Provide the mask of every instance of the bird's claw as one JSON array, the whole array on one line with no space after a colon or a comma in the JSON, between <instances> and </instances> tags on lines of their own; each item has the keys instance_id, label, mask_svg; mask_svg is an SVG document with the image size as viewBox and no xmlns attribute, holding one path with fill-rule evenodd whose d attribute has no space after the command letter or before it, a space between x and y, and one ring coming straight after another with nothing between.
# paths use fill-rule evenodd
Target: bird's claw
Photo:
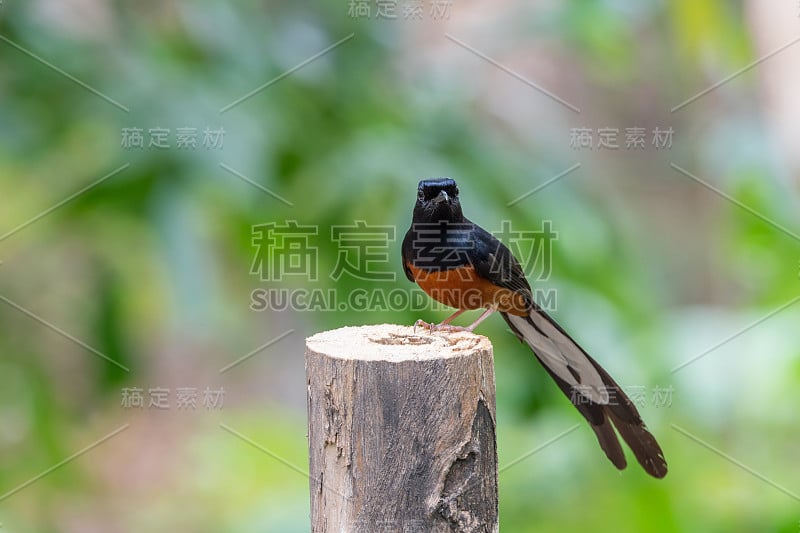
<instances>
[{"instance_id":1,"label":"bird's claw","mask_svg":"<svg viewBox=\"0 0 800 533\"><path fill-rule=\"evenodd\" d=\"M414 323L413 328L414 334L416 334L417 327L421 327L428 328L432 334L433 330L434 331L435 324L425 322L424 320L420 319L419 319Z\"/></svg>"},{"instance_id":2,"label":"bird's claw","mask_svg":"<svg viewBox=\"0 0 800 533\"><path fill-rule=\"evenodd\" d=\"M437 331L454 332L471 331L469 328L450 324L442 323L438 324L428 323L421 319L418 319L414 324L414 333L416 333L416 327L423 327L429 330L430 333Z\"/></svg>"}]
</instances>

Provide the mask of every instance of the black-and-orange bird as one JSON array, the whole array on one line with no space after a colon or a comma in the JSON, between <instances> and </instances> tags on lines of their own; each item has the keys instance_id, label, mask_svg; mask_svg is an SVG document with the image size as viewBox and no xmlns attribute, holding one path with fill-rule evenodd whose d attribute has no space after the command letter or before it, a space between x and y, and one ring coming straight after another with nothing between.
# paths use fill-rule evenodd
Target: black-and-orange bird
<instances>
[{"instance_id":1,"label":"black-and-orange bird","mask_svg":"<svg viewBox=\"0 0 800 533\"><path fill-rule=\"evenodd\" d=\"M519 263L510 250L491 234L464 217L460 203L458 186L453 179L444 178L420 181L411 225L401 246L404 270L409 280L416 282L426 293L441 303L456 308L456 312L438 325L416 322L435 330L472 330L494 311L499 311L517 337L528 344L541 364L568 398L589 423L606 455L619 470L627 466L624 453L614 429L618 431L646 472L657 478L663 478L667 472L667 464L660 446L644 424L635 406L605 370L580 347L534 300L530 286ZM485 309L484 313L467 328L450 325L451 321L466 310Z\"/></svg>"}]
</instances>

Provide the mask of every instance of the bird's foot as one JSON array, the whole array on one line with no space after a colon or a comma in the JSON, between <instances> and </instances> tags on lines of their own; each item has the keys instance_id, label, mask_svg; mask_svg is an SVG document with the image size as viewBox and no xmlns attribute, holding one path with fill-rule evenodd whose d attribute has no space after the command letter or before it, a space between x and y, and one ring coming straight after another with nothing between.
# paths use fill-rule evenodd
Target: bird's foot
<instances>
[{"instance_id":1,"label":"bird's foot","mask_svg":"<svg viewBox=\"0 0 800 533\"><path fill-rule=\"evenodd\" d=\"M414 323L413 328L415 334L418 327L420 327L428 329L432 333L434 330L435 324L425 322L424 320L420 319L419 319Z\"/></svg>"},{"instance_id":2,"label":"bird's foot","mask_svg":"<svg viewBox=\"0 0 800 533\"><path fill-rule=\"evenodd\" d=\"M416 327L423 327L429 330L430 334L436 331L455 332L471 331L471 329L467 327L458 326L446 323L435 324L426 322L419 318L414 324L414 331L416 334Z\"/></svg>"}]
</instances>

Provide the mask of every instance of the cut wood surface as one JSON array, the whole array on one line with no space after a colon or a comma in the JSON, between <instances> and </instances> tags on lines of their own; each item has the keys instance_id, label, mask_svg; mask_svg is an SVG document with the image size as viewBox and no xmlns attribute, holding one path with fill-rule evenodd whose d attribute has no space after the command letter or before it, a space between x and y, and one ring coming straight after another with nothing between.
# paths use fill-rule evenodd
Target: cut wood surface
<instances>
[{"instance_id":1,"label":"cut wood surface","mask_svg":"<svg viewBox=\"0 0 800 533\"><path fill-rule=\"evenodd\" d=\"M464 332L436 332L394 324L339 328L312 336L306 341L306 371L308 386L308 417L312 532L493 532L498 530L497 472L495 391L492 346L486 337Z\"/></svg>"}]
</instances>

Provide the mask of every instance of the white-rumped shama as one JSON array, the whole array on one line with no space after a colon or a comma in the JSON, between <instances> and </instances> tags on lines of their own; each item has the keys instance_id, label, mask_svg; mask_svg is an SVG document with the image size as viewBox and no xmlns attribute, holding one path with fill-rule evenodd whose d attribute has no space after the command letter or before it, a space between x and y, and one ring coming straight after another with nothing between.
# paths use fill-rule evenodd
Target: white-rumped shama
<instances>
[{"instance_id":1,"label":"white-rumped shama","mask_svg":"<svg viewBox=\"0 0 800 533\"><path fill-rule=\"evenodd\" d=\"M633 403L604 369L581 348L534 300L531 288L518 261L507 247L491 234L463 216L457 183L448 177L421 181L410 227L402 244L403 268L409 280L415 282L432 298L458 310L439 325L431 325L420 320L416 323L435 330L456 331L471 331L494 311L499 311L516 336L530 347L541 364L568 398L589 423L606 455L619 470L627 466L624 453L614 429L620 434L646 472L657 478L663 478L667 472L667 464L660 446L646 427ZM466 310L485 309L484 313L467 328L454 326L450 322Z\"/></svg>"}]
</instances>

